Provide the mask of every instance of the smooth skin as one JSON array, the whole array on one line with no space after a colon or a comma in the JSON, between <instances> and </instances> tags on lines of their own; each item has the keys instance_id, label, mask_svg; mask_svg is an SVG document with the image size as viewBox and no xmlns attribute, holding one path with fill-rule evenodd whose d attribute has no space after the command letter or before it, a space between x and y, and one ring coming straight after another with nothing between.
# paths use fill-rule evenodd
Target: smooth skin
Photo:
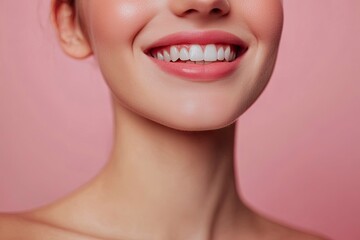
<instances>
[{"instance_id":1,"label":"smooth skin","mask_svg":"<svg viewBox=\"0 0 360 240\"><path fill-rule=\"evenodd\" d=\"M276 223L256 213L245 204L238 194L234 169L234 155L235 121L259 96L268 82L275 64L283 23L282 0L77 0L76 8L64 2L57 9L52 1L52 19L58 34L60 44L65 53L74 58L81 59L94 56L112 93L115 122L114 143L112 153L107 164L98 176L74 193L50 205L24 213L0 215L0 239L15 239L90 240L94 239L129 240L270 240L318 240L322 238ZM239 68L232 74L219 81L204 83L188 81L164 72L153 65L143 50L159 38L181 31L203 31L208 30L223 30L238 36L248 43L249 48Z\"/></svg>"}]
</instances>

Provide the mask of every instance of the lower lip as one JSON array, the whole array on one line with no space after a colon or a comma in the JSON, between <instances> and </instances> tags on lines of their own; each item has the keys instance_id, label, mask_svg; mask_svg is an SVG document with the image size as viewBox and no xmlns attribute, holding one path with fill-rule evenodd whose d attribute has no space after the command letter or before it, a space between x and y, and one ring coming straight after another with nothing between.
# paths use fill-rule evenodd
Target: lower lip
<instances>
[{"instance_id":1,"label":"lower lip","mask_svg":"<svg viewBox=\"0 0 360 240\"><path fill-rule=\"evenodd\" d=\"M155 58L149 57L153 62L164 71L170 74L178 76L186 79L187 80L201 82L208 82L221 80L230 75L237 69L241 61L241 56L230 62L216 62L208 64L200 64L172 62L167 62L159 60Z\"/></svg>"}]
</instances>

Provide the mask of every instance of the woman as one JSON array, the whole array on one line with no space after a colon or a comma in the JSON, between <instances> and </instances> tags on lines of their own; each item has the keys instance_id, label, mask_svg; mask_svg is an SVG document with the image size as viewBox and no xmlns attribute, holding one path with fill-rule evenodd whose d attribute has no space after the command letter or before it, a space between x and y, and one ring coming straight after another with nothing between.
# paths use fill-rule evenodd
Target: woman
<instances>
[{"instance_id":1,"label":"woman","mask_svg":"<svg viewBox=\"0 0 360 240\"><path fill-rule=\"evenodd\" d=\"M50 205L25 213L0 216L0 239L80 239L167 239L192 239L196 240L221 239L244 239L248 240L267 239L323 239L279 224L259 215L246 206L237 193L233 162L235 122L237 118L249 108L266 86L274 68L283 23L282 0L75 0L53 0L52 5L52 19L57 31L61 46L67 55L79 59L94 56L112 93L115 122L114 143L109 162L98 176L73 194Z\"/></svg>"}]
</instances>

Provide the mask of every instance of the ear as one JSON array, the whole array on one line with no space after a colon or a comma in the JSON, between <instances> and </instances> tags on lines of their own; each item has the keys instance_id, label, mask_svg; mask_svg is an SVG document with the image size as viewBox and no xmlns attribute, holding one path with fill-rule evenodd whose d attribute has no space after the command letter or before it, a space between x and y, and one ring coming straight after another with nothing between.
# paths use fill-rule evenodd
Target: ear
<instances>
[{"instance_id":1,"label":"ear","mask_svg":"<svg viewBox=\"0 0 360 240\"><path fill-rule=\"evenodd\" d=\"M61 2L60 4L56 4L56 0L52 0L52 10L51 19L54 26L56 30L60 44L64 52L70 56L77 59L82 59L87 57L92 54L92 50L90 45L82 30L80 25L76 16L76 9L65 1Z\"/></svg>"}]
</instances>

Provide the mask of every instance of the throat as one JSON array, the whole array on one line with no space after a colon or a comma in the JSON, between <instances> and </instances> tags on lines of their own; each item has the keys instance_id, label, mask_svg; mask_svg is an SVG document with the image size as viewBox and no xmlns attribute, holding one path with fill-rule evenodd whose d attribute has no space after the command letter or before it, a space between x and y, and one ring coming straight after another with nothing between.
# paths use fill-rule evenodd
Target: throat
<instances>
[{"instance_id":1,"label":"throat","mask_svg":"<svg viewBox=\"0 0 360 240\"><path fill-rule=\"evenodd\" d=\"M96 180L98 188L94 190L101 193L96 199L103 204L101 213L112 218L102 220L112 225L115 221L122 226L127 225L127 229L142 228L141 232L148 232L157 235L166 233L169 240L170 234L184 235L204 234L210 231L220 218L231 219L241 204L237 194L233 160L233 139L234 125L219 131L196 133L185 132L154 134L149 130L143 130L141 134L135 133L124 133L125 129L118 129L122 134L133 137L125 139L120 137L116 139L113 152L110 161Z\"/></svg>"},{"instance_id":2,"label":"throat","mask_svg":"<svg viewBox=\"0 0 360 240\"><path fill-rule=\"evenodd\" d=\"M127 119L123 117L121 123L116 125L113 149L108 163L103 169L100 174L80 190L60 203L46 209L46 220L66 229L72 229L90 236L96 236L101 239L139 239L176 240L180 239L199 240L222 239L224 232L228 233L237 229L236 225L245 208L237 194L234 170L234 157L233 150L235 126L233 125L216 131L200 132L182 132L166 129L151 123L138 125L136 119Z\"/></svg>"}]
</instances>

